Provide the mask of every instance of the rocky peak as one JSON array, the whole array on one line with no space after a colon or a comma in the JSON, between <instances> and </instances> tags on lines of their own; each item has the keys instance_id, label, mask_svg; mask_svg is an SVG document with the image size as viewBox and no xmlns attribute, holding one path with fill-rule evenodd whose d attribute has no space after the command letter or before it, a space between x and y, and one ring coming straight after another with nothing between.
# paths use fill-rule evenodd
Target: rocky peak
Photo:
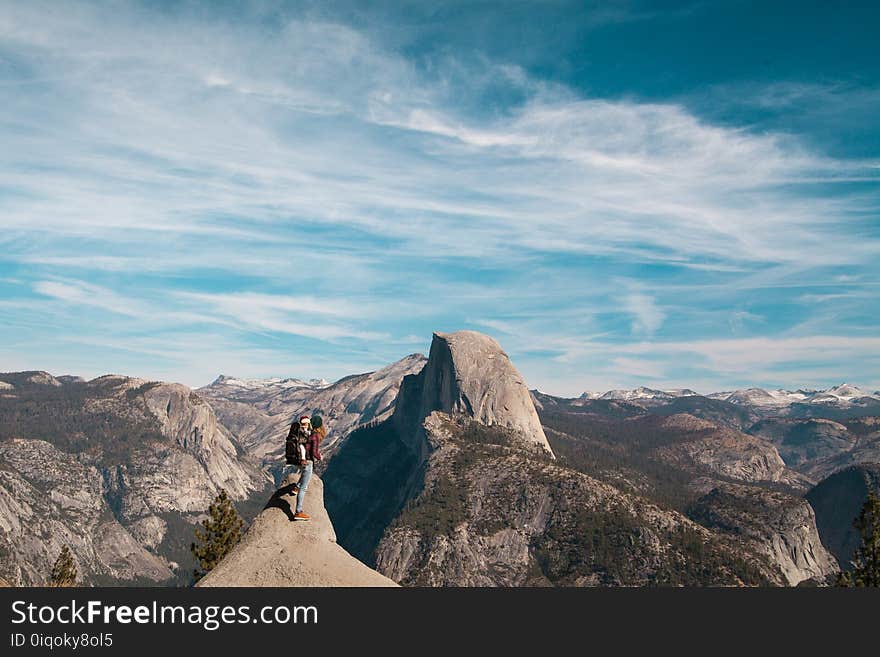
<instances>
[{"instance_id":1,"label":"rocky peak","mask_svg":"<svg viewBox=\"0 0 880 657\"><path fill-rule=\"evenodd\" d=\"M331 384L325 379L314 379L304 380L296 378L243 378L220 374L207 388L227 387L236 388L247 391L265 391L278 392L293 388L321 388L326 387Z\"/></svg>"},{"instance_id":2,"label":"rocky peak","mask_svg":"<svg viewBox=\"0 0 880 657\"><path fill-rule=\"evenodd\" d=\"M1 389L10 389L13 387L24 388L49 387L58 387L63 386L61 382L49 373L44 371L25 371L21 372L0 372L0 381L4 384Z\"/></svg>"},{"instance_id":3,"label":"rocky peak","mask_svg":"<svg viewBox=\"0 0 880 657\"><path fill-rule=\"evenodd\" d=\"M233 437L225 427L219 423L212 408L192 390L184 385L171 383L150 383L140 388L146 408L158 423L162 434L196 459L214 488L224 488L235 499L243 499L260 484L254 473L241 462ZM205 489L204 495L213 494L212 490Z\"/></svg>"},{"instance_id":4,"label":"rocky peak","mask_svg":"<svg viewBox=\"0 0 880 657\"><path fill-rule=\"evenodd\" d=\"M492 337L473 331L460 331L452 333L434 333L428 361L419 374L405 377L395 411L395 421L403 435L411 435L432 412L438 411L450 414L462 414L488 426L496 425L516 430L527 440L540 445L552 454L529 391L523 378L499 344Z\"/></svg>"},{"instance_id":5,"label":"rocky peak","mask_svg":"<svg viewBox=\"0 0 880 657\"><path fill-rule=\"evenodd\" d=\"M843 383L825 391L825 394L844 400L853 400L869 396L869 394L856 386L847 383Z\"/></svg>"},{"instance_id":6,"label":"rocky peak","mask_svg":"<svg viewBox=\"0 0 880 657\"><path fill-rule=\"evenodd\" d=\"M58 387L62 385L57 379L47 372L40 371L35 373L28 377L28 382L37 385L45 385Z\"/></svg>"},{"instance_id":7,"label":"rocky peak","mask_svg":"<svg viewBox=\"0 0 880 657\"><path fill-rule=\"evenodd\" d=\"M323 501L323 484L319 476L312 476L303 510L313 518L307 522L292 521L296 501L288 484L275 492L265 508L255 519L239 543L197 586L215 587L238 586L284 587L293 586L358 586L379 587L396 585L392 580L371 569L346 552L336 541L336 535Z\"/></svg>"}]
</instances>

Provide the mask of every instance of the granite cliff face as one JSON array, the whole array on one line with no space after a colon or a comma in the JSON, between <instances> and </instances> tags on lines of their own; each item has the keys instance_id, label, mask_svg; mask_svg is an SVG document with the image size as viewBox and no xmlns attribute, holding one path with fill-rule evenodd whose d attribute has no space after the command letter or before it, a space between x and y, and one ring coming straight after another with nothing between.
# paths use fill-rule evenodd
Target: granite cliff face
<instances>
[{"instance_id":1,"label":"granite cliff face","mask_svg":"<svg viewBox=\"0 0 880 657\"><path fill-rule=\"evenodd\" d=\"M840 570L837 561L821 542L814 512L806 499L758 487L716 482L709 482L711 489L691 506L688 514L706 527L727 534L747 544L749 549L766 557L768 561L779 567L788 585L793 586L807 580L822 582Z\"/></svg>"},{"instance_id":2,"label":"granite cliff face","mask_svg":"<svg viewBox=\"0 0 880 657\"><path fill-rule=\"evenodd\" d=\"M418 371L403 377L390 419L355 431L330 463L325 473L328 489L327 505L345 547L362 561L374 563L376 547L384 531L406 504L421 492L430 453L439 446L425 426L432 413L442 412L473 421L480 426L495 426L510 444L552 458L552 454L525 383L497 342L487 336L468 331L449 334L434 333L428 360Z\"/></svg>"},{"instance_id":3,"label":"granite cliff face","mask_svg":"<svg viewBox=\"0 0 880 657\"><path fill-rule=\"evenodd\" d=\"M267 479L235 443L230 433L218 423L211 407L184 386L109 375L87 382L75 378L57 379L45 373L0 374L11 388L0 401L0 472L4 502L0 507L0 539L10 557L4 577L20 584L43 584L62 541L70 544L86 583L103 583L168 580L179 575L182 582L189 578L188 549L194 525L222 487L236 500L242 501L268 485Z\"/></svg>"},{"instance_id":4,"label":"granite cliff face","mask_svg":"<svg viewBox=\"0 0 880 657\"><path fill-rule=\"evenodd\" d=\"M174 575L165 560L145 548L131 530L118 521L111 512L103 495L103 480L99 468L82 462L73 455L60 451L44 440L12 439L0 442L0 575L10 583L25 586L45 585L54 563L64 545L71 547L81 582L106 584L115 582L142 583L170 580Z\"/></svg>"},{"instance_id":5,"label":"granite cliff face","mask_svg":"<svg viewBox=\"0 0 880 657\"><path fill-rule=\"evenodd\" d=\"M837 460L839 456L852 450L858 438L842 423L824 419L814 419L770 418L755 424L751 429L752 433L774 444L782 457L789 466L819 479L828 462Z\"/></svg>"},{"instance_id":6,"label":"granite cliff face","mask_svg":"<svg viewBox=\"0 0 880 657\"><path fill-rule=\"evenodd\" d=\"M453 333L434 333L428 361L421 371L404 379L394 417L395 424L404 436L420 435L422 422L434 412L466 416L485 426L497 426L509 429L516 438L541 447L552 457L552 452L525 381L497 342L489 336L472 331L460 331Z\"/></svg>"},{"instance_id":7,"label":"granite cliff face","mask_svg":"<svg viewBox=\"0 0 880 657\"><path fill-rule=\"evenodd\" d=\"M303 509L312 519L306 522L292 520L296 502L288 484L276 491L263 511L256 517L239 543L212 571L196 584L201 587L247 586L278 587L304 586L309 587L396 587L395 583L357 560L336 543L335 531L323 503L323 483L318 476L312 476Z\"/></svg>"},{"instance_id":8,"label":"granite cliff face","mask_svg":"<svg viewBox=\"0 0 880 657\"><path fill-rule=\"evenodd\" d=\"M751 430L753 434L773 443L789 466L805 474L815 482L823 479L834 473L854 465L880 462L880 417L866 417L848 418L837 421L824 418L772 418L756 424Z\"/></svg>"},{"instance_id":9,"label":"granite cliff face","mask_svg":"<svg viewBox=\"0 0 880 657\"><path fill-rule=\"evenodd\" d=\"M222 488L235 500L241 500L265 485L265 479L244 456L227 429L219 424L210 406L188 388L179 384L145 383L133 388L138 380L128 380L112 390L117 394L124 390L129 402L142 400L146 418L154 420L163 439L134 447L139 459L131 459L131 464L121 464L104 468L109 496L125 520L133 520L144 515L171 511L184 512L203 512ZM90 402L100 408L105 402Z\"/></svg>"}]
</instances>

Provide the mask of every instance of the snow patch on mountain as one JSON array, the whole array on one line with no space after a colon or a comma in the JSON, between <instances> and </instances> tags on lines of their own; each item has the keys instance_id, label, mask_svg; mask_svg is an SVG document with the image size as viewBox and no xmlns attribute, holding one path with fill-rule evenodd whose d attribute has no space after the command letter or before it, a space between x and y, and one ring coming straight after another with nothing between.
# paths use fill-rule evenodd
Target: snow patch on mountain
<instances>
[{"instance_id":1,"label":"snow patch on mountain","mask_svg":"<svg viewBox=\"0 0 880 657\"><path fill-rule=\"evenodd\" d=\"M826 404L840 406L846 406L866 401L880 401L880 395L872 395L855 386L844 383L822 391L808 391L804 390L790 391L780 389L768 391L760 388L751 388L732 392L723 397L713 395L709 397L720 398L735 404L757 406L787 406L795 403L814 404Z\"/></svg>"},{"instance_id":2,"label":"snow patch on mountain","mask_svg":"<svg viewBox=\"0 0 880 657\"><path fill-rule=\"evenodd\" d=\"M853 385L844 383L825 390L808 390L800 389L793 391L782 389L769 390L757 387L735 390L710 393L702 396L743 406L774 408L784 408L796 403L805 404L822 404L846 407L852 405L880 402L880 392L869 393ZM593 400L597 399L646 403L670 401L677 398L702 395L690 389L653 389L642 386L631 390L616 389L605 392L585 392L581 395L580 400Z\"/></svg>"},{"instance_id":3,"label":"snow patch on mountain","mask_svg":"<svg viewBox=\"0 0 880 657\"><path fill-rule=\"evenodd\" d=\"M603 393L591 392L585 392L581 395L581 399L598 399L624 401L651 400L669 400L680 397L699 395L695 391L688 389L667 389L665 390L653 389L642 386L632 390L615 389Z\"/></svg>"},{"instance_id":4,"label":"snow patch on mountain","mask_svg":"<svg viewBox=\"0 0 880 657\"><path fill-rule=\"evenodd\" d=\"M283 390L295 388L302 388L321 389L329 386L330 382L322 378L318 379L303 380L295 378L271 378L259 379L239 378L225 375L221 375L210 385L215 386L219 386L223 385L252 391L263 390Z\"/></svg>"}]
</instances>

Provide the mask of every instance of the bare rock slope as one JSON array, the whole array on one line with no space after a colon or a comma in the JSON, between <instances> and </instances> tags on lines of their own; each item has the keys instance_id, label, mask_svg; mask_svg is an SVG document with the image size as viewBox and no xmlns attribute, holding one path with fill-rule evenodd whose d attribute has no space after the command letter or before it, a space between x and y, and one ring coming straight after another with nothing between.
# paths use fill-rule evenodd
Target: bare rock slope
<instances>
[{"instance_id":1,"label":"bare rock slope","mask_svg":"<svg viewBox=\"0 0 880 657\"><path fill-rule=\"evenodd\" d=\"M764 440L687 414L677 414L662 419L656 426L657 430L667 435L675 437L675 441L655 449L654 454L659 458L675 464L680 467L702 469L712 474L747 483L780 483L797 490L806 490L813 482L805 476L787 467L775 446Z\"/></svg>"},{"instance_id":2,"label":"bare rock slope","mask_svg":"<svg viewBox=\"0 0 880 657\"><path fill-rule=\"evenodd\" d=\"M744 542L753 552L763 555L780 569L788 585L793 586L810 579L821 582L840 570L837 561L821 542L814 512L809 503L802 498L753 486L713 482L713 488L690 508L688 515L710 529L733 536Z\"/></svg>"},{"instance_id":3,"label":"bare rock slope","mask_svg":"<svg viewBox=\"0 0 880 657\"><path fill-rule=\"evenodd\" d=\"M87 382L73 377L55 378L45 372L1 373L0 378L12 388L0 401L0 557L0 574L16 584L43 584L62 544L69 544L85 584L189 581L189 545L194 524L222 488L235 500L241 503L267 487L267 479L237 444L229 431L219 423L210 406L185 386L110 375Z\"/></svg>"},{"instance_id":4,"label":"bare rock slope","mask_svg":"<svg viewBox=\"0 0 880 657\"><path fill-rule=\"evenodd\" d=\"M0 442L0 575L16 585L31 586L45 585L54 563L65 544L71 548L81 581L91 583L164 581L174 577L166 562L158 556L149 552L111 513L102 495L102 477L98 468L79 462L75 456L59 451L46 441L15 439Z\"/></svg>"},{"instance_id":5,"label":"bare rock slope","mask_svg":"<svg viewBox=\"0 0 880 657\"><path fill-rule=\"evenodd\" d=\"M397 586L393 581L364 565L337 544L335 531L323 503L323 482L316 475L311 480L303 509L313 518L309 522L291 521L296 498L290 494L290 486L279 489L262 512L257 516L240 542L197 586L317 587L380 587Z\"/></svg>"},{"instance_id":6,"label":"bare rock slope","mask_svg":"<svg viewBox=\"0 0 880 657\"><path fill-rule=\"evenodd\" d=\"M526 383L497 341L486 335L472 331L460 331L452 333L434 333L428 361L423 370L417 375L405 378L395 412L395 420L402 432L409 435L433 412L464 415L485 426L497 426L512 430L528 442L539 445L552 456L553 452L548 442Z\"/></svg>"},{"instance_id":7,"label":"bare rock slope","mask_svg":"<svg viewBox=\"0 0 880 657\"><path fill-rule=\"evenodd\" d=\"M425 422L428 437L436 447L428 457L423 488L389 525L376 549L377 569L406 586L604 586L665 584L692 585L783 584L784 580L777 569L751 553L743 553L736 542L715 535L678 512L666 510L583 474L562 466L541 453L518 448L498 425L489 427L463 418L435 412Z\"/></svg>"}]
</instances>

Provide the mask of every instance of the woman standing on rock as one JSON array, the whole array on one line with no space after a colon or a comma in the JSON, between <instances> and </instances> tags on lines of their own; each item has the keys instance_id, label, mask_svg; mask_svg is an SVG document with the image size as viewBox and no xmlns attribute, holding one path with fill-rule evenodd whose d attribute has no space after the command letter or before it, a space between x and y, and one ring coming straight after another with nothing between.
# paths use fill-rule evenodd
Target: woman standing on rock
<instances>
[{"instance_id":1,"label":"woman standing on rock","mask_svg":"<svg viewBox=\"0 0 880 657\"><path fill-rule=\"evenodd\" d=\"M310 516L303 511L304 500L313 471L314 462L322 459L319 448L320 443L326 433L321 416L311 418L307 415L302 415L298 422L292 423L286 442L286 464L297 466L300 476L299 481L293 488L292 492L297 495L296 508L293 520L311 520Z\"/></svg>"}]
</instances>

